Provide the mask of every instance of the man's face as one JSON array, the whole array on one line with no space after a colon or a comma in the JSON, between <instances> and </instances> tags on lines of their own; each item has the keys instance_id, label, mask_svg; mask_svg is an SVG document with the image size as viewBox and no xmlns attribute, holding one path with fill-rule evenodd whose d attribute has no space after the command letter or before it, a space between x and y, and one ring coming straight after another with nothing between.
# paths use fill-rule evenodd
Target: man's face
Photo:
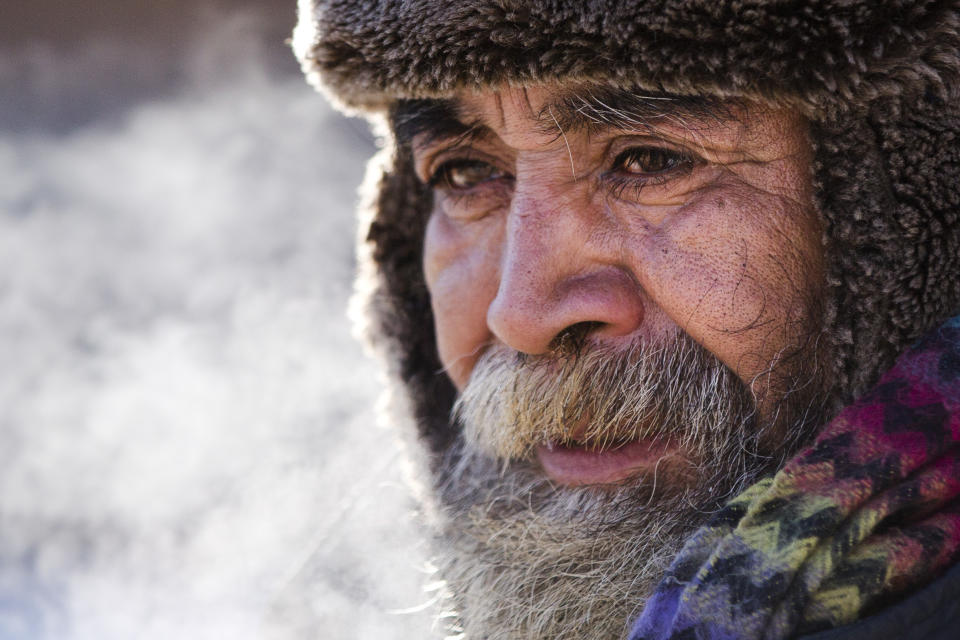
<instances>
[{"instance_id":1,"label":"man's face","mask_svg":"<svg viewBox=\"0 0 960 640\"><path fill-rule=\"evenodd\" d=\"M812 303L818 296L822 274L819 221L811 201L811 152L804 121L791 113L741 105L655 104L632 124L596 122L619 111L605 101L544 88L460 95L456 102L456 117L469 128L453 136L421 137L414 145L417 173L435 188L435 208L427 226L424 265L432 302L441 361L460 392L466 388L478 359L493 347L530 355L550 354L568 335L614 351L636 344L651 351L685 334L714 356L754 393L761 417L769 420L792 372L785 356L796 354L811 328ZM615 484L657 465L663 459L690 456L674 438L659 436L609 447L578 441L584 425L569 425L565 441L539 443L533 450L544 472L559 484Z\"/></svg>"},{"instance_id":2,"label":"man's face","mask_svg":"<svg viewBox=\"0 0 960 640\"><path fill-rule=\"evenodd\" d=\"M780 463L810 431L823 383L816 364L822 274L821 231L811 192L812 157L804 120L790 113L734 102L635 95L610 89L545 87L463 94L397 121L412 143L416 172L434 190L434 207L426 228L424 262L441 362L460 393L456 413L463 431L435 478L445 515L440 524L440 566L464 625L486 637L610 638L619 634L683 539L720 503Z\"/></svg>"}]
</instances>

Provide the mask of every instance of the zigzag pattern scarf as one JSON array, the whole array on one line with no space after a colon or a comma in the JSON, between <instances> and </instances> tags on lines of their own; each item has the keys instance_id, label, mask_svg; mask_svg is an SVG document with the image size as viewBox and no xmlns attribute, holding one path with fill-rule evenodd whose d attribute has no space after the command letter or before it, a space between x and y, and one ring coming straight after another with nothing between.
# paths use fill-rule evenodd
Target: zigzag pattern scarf
<instances>
[{"instance_id":1,"label":"zigzag pattern scarf","mask_svg":"<svg viewBox=\"0 0 960 640\"><path fill-rule=\"evenodd\" d=\"M931 580L960 558L960 315L907 351L871 392L837 416L808 447L771 478L758 483L733 500L685 544L634 626L629 640L775 640L847 624L871 613Z\"/></svg>"}]
</instances>

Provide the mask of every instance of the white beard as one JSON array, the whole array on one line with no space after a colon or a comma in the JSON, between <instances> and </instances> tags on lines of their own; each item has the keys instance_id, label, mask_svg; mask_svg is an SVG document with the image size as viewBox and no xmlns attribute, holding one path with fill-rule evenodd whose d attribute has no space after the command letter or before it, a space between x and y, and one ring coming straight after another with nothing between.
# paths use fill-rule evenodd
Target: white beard
<instances>
[{"instance_id":1,"label":"white beard","mask_svg":"<svg viewBox=\"0 0 960 640\"><path fill-rule=\"evenodd\" d=\"M675 349L658 351L653 355L600 353L600 357L562 356L546 365L492 349L482 357L455 410L465 429L438 474L437 491L441 509L437 540L438 568L450 596L452 630L468 640L495 639L609 640L623 636L685 538L730 497L782 463L809 433L808 404L793 393L794 408L779 407L774 415L791 420L790 439L780 439L776 455L761 448L775 422L757 426L750 392L734 375L692 341L682 338ZM531 459L531 446L569 437L568 425L586 415L591 418L588 445L639 436L631 425L644 424L642 438L652 430L681 437L693 457L612 487L566 487L553 485ZM611 398L633 410L598 411L597 406L612 406ZM652 402L633 401L637 394L645 394ZM609 366L610 356L620 358L619 365ZM659 419L651 428L651 413Z\"/></svg>"},{"instance_id":2,"label":"white beard","mask_svg":"<svg viewBox=\"0 0 960 640\"><path fill-rule=\"evenodd\" d=\"M438 568L446 583L459 627L470 640L502 638L609 639L624 636L630 622L686 536L704 517L678 497L655 506L641 492L623 489L613 491L593 488L557 489L533 471L514 469L501 476L489 459L468 459L461 464L472 468L466 472L478 485L497 485L492 489L478 488L478 495L467 508L447 509L440 529ZM488 481L480 479L486 470Z\"/></svg>"}]
</instances>

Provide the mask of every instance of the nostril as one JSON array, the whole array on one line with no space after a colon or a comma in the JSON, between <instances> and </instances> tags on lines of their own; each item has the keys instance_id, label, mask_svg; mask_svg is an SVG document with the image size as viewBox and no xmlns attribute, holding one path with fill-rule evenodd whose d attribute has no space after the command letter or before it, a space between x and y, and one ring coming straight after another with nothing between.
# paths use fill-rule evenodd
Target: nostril
<instances>
[{"instance_id":1,"label":"nostril","mask_svg":"<svg viewBox=\"0 0 960 640\"><path fill-rule=\"evenodd\" d=\"M586 343L589 336L597 330L603 327L606 323L595 321L582 321L569 326L562 330L550 343L550 348L557 356L564 357L570 357L578 355Z\"/></svg>"},{"instance_id":2,"label":"nostril","mask_svg":"<svg viewBox=\"0 0 960 640\"><path fill-rule=\"evenodd\" d=\"M497 292L487 308L486 321L490 333L503 343L516 351L534 355L550 353L576 353L588 338L592 341L602 337L604 341L631 335L643 324L644 306L640 287L625 267L574 264L570 266L514 264L508 262L500 275Z\"/></svg>"}]
</instances>

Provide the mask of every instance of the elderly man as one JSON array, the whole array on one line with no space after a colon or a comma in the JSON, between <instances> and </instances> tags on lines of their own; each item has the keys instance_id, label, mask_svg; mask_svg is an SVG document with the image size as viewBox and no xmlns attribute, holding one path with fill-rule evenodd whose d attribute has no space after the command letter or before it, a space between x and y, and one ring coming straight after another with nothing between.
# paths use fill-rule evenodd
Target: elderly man
<instances>
[{"instance_id":1,"label":"elderly man","mask_svg":"<svg viewBox=\"0 0 960 640\"><path fill-rule=\"evenodd\" d=\"M960 4L954 2L621 0L617 2L478 0L349 3L304 1L295 46L309 74L341 105L382 123L387 147L372 167L378 190L367 208L362 292L373 320L370 331L404 390L394 408L398 423L409 412L436 498L427 505L456 622L469 638L956 638L960 584L960 323L960 220Z\"/></svg>"}]
</instances>

